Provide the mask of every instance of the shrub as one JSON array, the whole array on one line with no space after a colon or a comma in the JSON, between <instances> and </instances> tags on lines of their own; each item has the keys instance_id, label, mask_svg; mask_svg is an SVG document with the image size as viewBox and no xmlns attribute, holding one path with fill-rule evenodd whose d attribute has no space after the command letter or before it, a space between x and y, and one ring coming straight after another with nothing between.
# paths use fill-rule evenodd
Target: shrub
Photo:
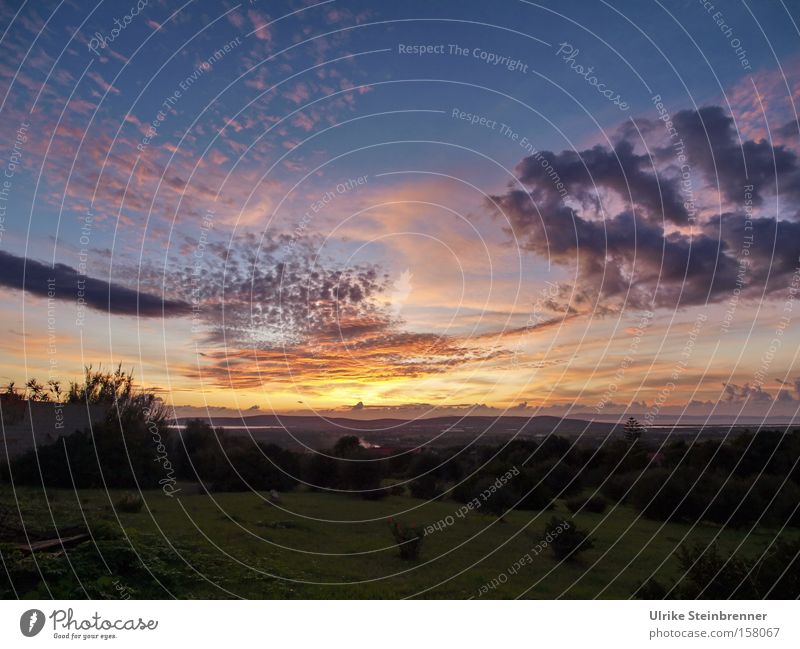
<instances>
[{"instance_id":1,"label":"shrub","mask_svg":"<svg viewBox=\"0 0 800 649\"><path fill-rule=\"evenodd\" d=\"M708 520L733 527L749 526L758 521L763 525L770 525L778 527L785 525L797 525L799 517L795 507L800 499L800 489L793 483L772 475L763 475L756 477L741 478L731 477L720 490L710 487L704 490L704 501L710 503L706 516Z\"/></svg>"},{"instance_id":2,"label":"shrub","mask_svg":"<svg viewBox=\"0 0 800 649\"><path fill-rule=\"evenodd\" d=\"M389 520L389 526L399 550L401 559L408 560L416 560L419 556L423 539L423 532L421 527L414 525L406 525L391 518Z\"/></svg>"},{"instance_id":3,"label":"shrub","mask_svg":"<svg viewBox=\"0 0 800 649\"><path fill-rule=\"evenodd\" d=\"M139 513L142 509L144 505L143 499L138 494L125 494L115 503L114 507L118 512L129 513Z\"/></svg>"},{"instance_id":4,"label":"shrub","mask_svg":"<svg viewBox=\"0 0 800 649\"><path fill-rule=\"evenodd\" d=\"M479 495L479 500L482 506L481 510L495 515L501 517L507 512L514 507L519 498L514 488L512 480L502 483L503 477L487 476L480 479L475 486L475 493Z\"/></svg>"},{"instance_id":5,"label":"shrub","mask_svg":"<svg viewBox=\"0 0 800 649\"><path fill-rule=\"evenodd\" d=\"M358 492L361 497L372 500L382 498L387 495L387 491L380 488L383 477L383 462L372 460L364 461L363 451L357 454L356 458L363 461L340 461L339 472L339 484L340 488Z\"/></svg>"},{"instance_id":6,"label":"shrub","mask_svg":"<svg viewBox=\"0 0 800 649\"><path fill-rule=\"evenodd\" d=\"M669 598L688 599L797 599L800 595L800 539L789 542L777 541L768 550L753 557L743 557L738 555L722 556L715 544L708 546L698 544L691 546L681 546L677 554L682 577L679 583L669 590L658 581L651 579L637 589L635 596L641 599Z\"/></svg>"},{"instance_id":7,"label":"shrub","mask_svg":"<svg viewBox=\"0 0 800 649\"><path fill-rule=\"evenodd\" d=\"M552 509L555 503L554 492L545 484L540 482L540 477L538 472L534 470L525 468L521 471L519 476L516 476L513 480L513 487L518 494L519 503L516 508L523 510L544 511L542 510Z\"/></svg>"},{"instance_id":8,"label":"shrub","mask_svg":"<svg viewBox=\"0 0 800 649\"><path fill-rule=\"evenodd\" d=\"M211 489L215 491L243 491L256 490L267 491L271 490L289 491L295 488L297 481L292 476L297 475L298 469L296 455L273 444L254 443L249 438L229 438L224 444L224 448L216 450L217 463L209 476L202 476L210 481Z\"/></svg>"},{"instance_id":9,"label":"shrub","mask_svg":"<svg viewBox=\"0 0 800 649\"><path fill-rule=\"evenodd\" d=\"M323 490L327 488L332 488L336 486L338 478L338 462L334 459L326 455L319 453L314 453L308 458L304 458L304 464L303 468L304 476L304 480L315 489Z\"/></svg>"},{"instance_id":10,"label":"shrub","mask_svg":"<svg viewBox=\"0 0 800 649\"><path fill-rule=\"evenodd\" d=\"M599 487L602 494L612 501L620 503L627 502L630 496L630 490L634 482L639 476L638 472L631 472L612 475Z\"/></svg>"},{"instance_id":11,"label":"shrub","mask_svg":"<svg viewBox=\"0 0 800 649\"><path fill-rule=\"evenodd\" d=\"M649 518L661 521L695 521L703 510L706 502L702 495L704 490L708 489L713 478L707 475L702 481L694 484L698 477L693 471L660 469L652 469L645 472L631 489L629 496L631 504Z\"/></svg>"},{"instance_id":12,"label":"shrub","mask_svg":"<svg viewBox=\"0 0 800 649\"><path fill-rule=\"evenodd\" d=\"M577 554L593 547L593 543L586 532L577 529L574 524L566 520L553 517L545 528L544 539L551 549L556 560L567 560L575 558Z\"/></svg>"},{"instance_id":13,"label":"shrub","mask_svg":"<svg viewBox=\"0 0 800 649\"><path fill-rule=\"evenodd\" d=\"M429 474L412 481L409 485L409 491L413 497L426 500L431 500L435 498L439 495L439 488L438 481L434 475Z\"/></svg>"},{"instance_id":14,"label":"shrub","mask_svg":"<svg viewBox=\"0 0 800 649\"><path fill-rule=\"evenodd\" d=\"M582 489L581 478L575 468L558 459L554 459L538 463L531 467L531 471L537 482L542 479L544 485L554 494L570 495L576 493Z\"/></svg>"},{"instance_id":15,"label":"shrub","mask_svg":"<svg viewBox=\"0 0 800 649\"><path fill-rule=\"evenodd\" d=\"M126 410L124 420L117 421L110 417L106 421L94 423L92 428L61 437L52 443L40 446L11 460L14 484L58 488L138 488L159 488L161 479L176 475L167 455L159 455L159 448L168 449L170 445L170 431L163 423L150 420L144 411Z\"/></svg>"}]
</instances>

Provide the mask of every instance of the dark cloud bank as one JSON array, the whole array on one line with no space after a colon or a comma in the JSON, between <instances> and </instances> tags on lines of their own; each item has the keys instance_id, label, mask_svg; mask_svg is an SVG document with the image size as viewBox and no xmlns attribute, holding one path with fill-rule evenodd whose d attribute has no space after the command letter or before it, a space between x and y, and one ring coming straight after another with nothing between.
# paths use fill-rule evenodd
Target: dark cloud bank
<instances>
[{"instance_id":1,"label":"dark cloud bank","mask_svg":"<svg viewBox=\"0 0 800 649\"><path fill-rule=\"evenodd\" d=\"M524 159L515 167L519 183L491 199L490 207L525 249L565 266L577 266L577 285L565 289L571 303L559 305L566 310L604 310L620 304L673 308L722 301L738 288L744 296L760 297L787 286L800 256L800 225L797 218L800 195L800 167L796 153L765 141L739 140L732 118L716 106L679 112L672 119L677 136L670 139L661 121L640 120L619 129L616 144L580 151L542 152Z\"/></svg>"},{"instance_id":2,"label":"dark cloud bank","mask_svg":"<svg viewBox=\"0 0 800 649\"><path fill-rule=\"evenodd\" d=\"M0 250L0 285L15 290L24 290L33 295L67 301L77 302L79 298L83 299L87 307L100 311L118 315L135 315L143 317L173 317L186 315L190 310L190 305L186 301L169 299L150 293L137 291L118 284L82 275L76 269L64 264L49 265Z\"/></svg>"}]
</instances>

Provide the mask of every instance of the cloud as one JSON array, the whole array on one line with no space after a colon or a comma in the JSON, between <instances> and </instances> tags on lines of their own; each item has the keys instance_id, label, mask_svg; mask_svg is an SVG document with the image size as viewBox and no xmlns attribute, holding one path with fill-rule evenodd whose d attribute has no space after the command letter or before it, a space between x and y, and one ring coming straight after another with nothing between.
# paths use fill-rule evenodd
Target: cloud
<instances>
[{"instance_id":1,"label":"cloud","mask_svg":"<svg viewBox=\"0 0 800 649\"><path fill-rule=\"evenodd\" d=\"M96 310L119 315L135 315L143 317L177 317L190 313L190 304L181 300L166 299L162 296L137 291L118 284L80 275L76 269L64 264L56 264L52 267L40 262L13 255L4 251L0 251L0 285L16 290L22 290L41 297L52 297L59 300L74 301L78 299L80 289L88 307Z\"/></svg>"},{"instance_id":2,"label":"cloud","mask_svg":"<svg viewBox=\"0 0 800 649\"><path fill-rule=\"evenodd\" d=\"M674 124L687 146L691 163L704 172L709 182L720 189L726 198L733 203L742 203L745 185L754 185L753 199L755 205L761 205L765 194L778 192L796 199L800 198L800 171L796 154L782 145L774 146L765 139L740 141L732 119L720 106L710 106L695 110L682 110L674 116Z\"/></svg>"},{"instance_id":3,"label":"cloud","mask_svg":"<svg viewBox=\"0 0 800 649\"><path fill-rule=\"evenodd\" d=\"M673 117L695 176L691 202L682 202L687 192L677 183L675 154L666 148L657 149L650 168L649 156L635 154L634 137L650 137L660 125L620 129L621 140L613 148L598 146L579 152L538 152L522 160L515 169L520 182L488 200L488 207L522 248L563 266L576 267L577 283L560 287L560 299L570 298L561 310L600 313L618 310L624 300L631 306L679 307L721 301L739 287L745 297L786 287L787 276L796 270L800 253L800 223L756 211L776 185L789 210L797 210L800 188L796 155L784 147L748 140L739 144L731 119L717 106L694 111L681 111ZM702 191L717 186L730 209L720 214L718 205L694 205L695 200L715 194ZM745 206L745 185L752 185L753 210ZM740 270L746 265L744 283ZM693 220L686 209L691 203Z\"/></svg>"},{"instance_id":4,"label":"cloud","mask_svg":"<svg viewBox=\"0 0 800 649\"><path fill-rule=\"evenodd\" d=\"M736 403L749 402L769 402L773 401L772 395L766 391L759 385L752 385L748 383L741 385L730 383L724 383L724 392L723 401Z\"/></svg>"},{"instance_id":5,"label":"cloud","mask_svg":"<svg viewBox=\"0 0 800 649\"><path fill-rule=\"evenodd\" d=\"M681 198L677 181L650 171L652 162L647 154L635 154L633 143L623 139L611 149L600 145L580 152L564 151L558 155L547 150L527 157L516 166L515 172L522 183L535 188L540 195L547 197L549 203L562 193L558 185L560 181L568 194L586 206L600 207L598 190L604 189L613 191L622 201L634 207L642 206L644 215L659 220L663 219L680 224L688 223L689 214Z\"/></svg>"}]
</instances>

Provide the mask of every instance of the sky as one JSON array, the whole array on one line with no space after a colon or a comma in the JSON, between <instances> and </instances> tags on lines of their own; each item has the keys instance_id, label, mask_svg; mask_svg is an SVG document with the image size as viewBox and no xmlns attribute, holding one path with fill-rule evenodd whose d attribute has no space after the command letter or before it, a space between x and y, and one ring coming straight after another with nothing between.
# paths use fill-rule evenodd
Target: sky
<instances>
[{"instance_id":1,"label":"sky","mask_svg":"<svg viewBox=\"0 0 800 649\"><path fill-rule=\"evenodd\" d=\"M0 262L1 382L77 378L85 365L131 368L140 386L153 390L181 413L309 413L361 417L481 414L615 416L634 412L650 426L682 415L795 417L800 403L799 333L800 245L799 10L793 3L732 1L500 2L170 2L5 2L0 12L3 57L0 61Z\"/></svg>"}]
</instances>

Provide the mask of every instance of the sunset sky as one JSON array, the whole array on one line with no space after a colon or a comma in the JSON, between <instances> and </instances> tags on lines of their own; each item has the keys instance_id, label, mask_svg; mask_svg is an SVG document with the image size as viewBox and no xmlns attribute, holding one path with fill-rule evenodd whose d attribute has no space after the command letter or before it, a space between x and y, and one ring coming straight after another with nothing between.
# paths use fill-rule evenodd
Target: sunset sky
<instances>
[{"instance_id":1,"label":"sunset sky","mask_svg":"<svg viewBox=\"0 0 800 649\"><path fill-rule=\"evenodd\" d=\"M498 2L174 2L60 3L13 1L1 8L0 307L3 382L78 378L85 364L132 367L136 380L176 406L213 407L215 412L317 412L368 417L453 414L603 414L634 412L656 425L668 414L794 416L800 404L800 134L796 102L800 97L800 8L788 2L654 2Z\"/></svg>"}]
</instances>

